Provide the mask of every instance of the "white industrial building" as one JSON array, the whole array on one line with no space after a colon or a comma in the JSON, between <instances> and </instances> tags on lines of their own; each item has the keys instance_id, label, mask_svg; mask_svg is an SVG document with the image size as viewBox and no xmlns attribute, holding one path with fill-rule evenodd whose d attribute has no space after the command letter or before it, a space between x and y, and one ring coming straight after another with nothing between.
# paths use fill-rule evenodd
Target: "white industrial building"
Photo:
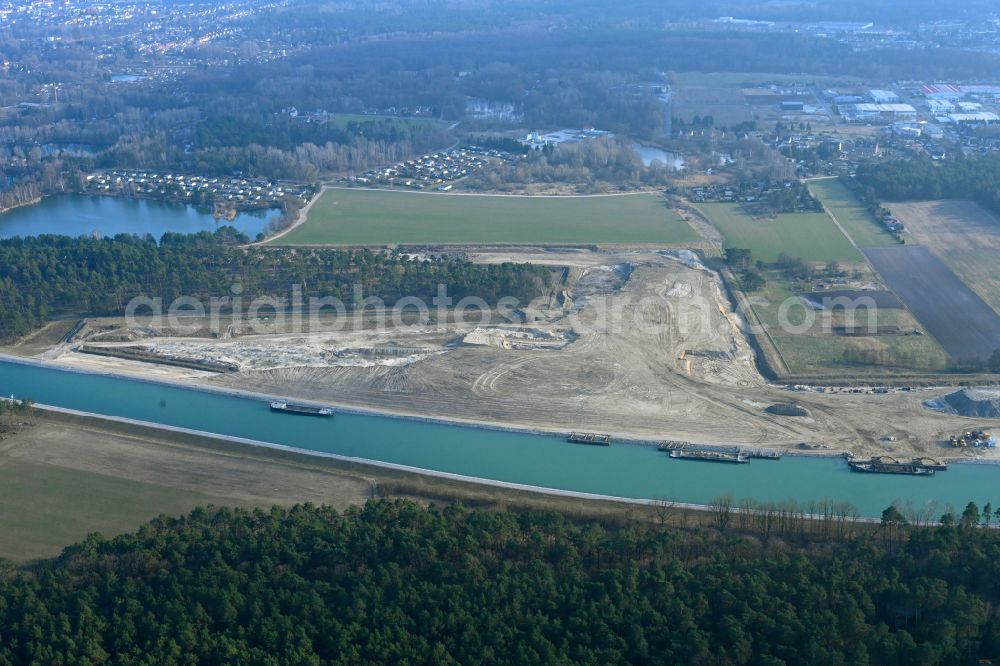
<instances>
[{"instance_id":1,"label":"white industrial building","mask_svg":"<svg viewBox=\"0 0 1000 666\"><path fill-rule=\"evenodd\" d=\"M554 146L564 143L614 136L610 131L598 130L589 126L582 129L564 129L542 135L538 131L533 131L520 143L534 150L540 150L547 146Z\"/></svg>"},{"instance_id":2,"label":"white industrial building","mask_svg":"<svg viewBox=\"0 0 1000 666\"><path fill-rule=\"evenodd\" d=\"M973 113L956 113L948 114L937 119L940 122L956 125L988 125L1000 122L1000 116L993 112L977 112Z\"/></svg>"},{"instance_id":3,"label":"white industrial building","mask_svg":"<svg viewBox=\"0 0 1000 666\"><path fill-rule=\"evenodd\" d=\"M899 121L915 120L917 116L916 108L909 104L889 104L861 103L844 107L842 112L847 119L855 122L872 120Z\"/></svg>"},{"instance_id":4,"label":"white industrial building","mask_svg":"<svg viewBox=\"0 0 1000 666\"><path fill-rule=\"evenodd\" d=\"M872 102L879 104L887 104L898 103L900 100L899 96L894 92L887 90L880 90L874 89L869 91L869 97Z\"/></svg>"},{"instance_id":5,"label":"white industrial building","mask_svg":"<svg viewBox=\"0 0 1000 666\"><path fill-rule=\"evenodd\" d=\"M933 115L942 115L954 111L955 106L952 102L945 99L928 99L927 104L928 108Z\"/></svg>"},{"instance_id":6,"label":"white industrial building","mask_svg":"<svg viewBox=\"0 0 1000 666\"><path fill-rule=\"evenodd\" d=\"M891 130L895 135L911 138L919 138L923 133L923 127L919 124L915 123L897 122L892 124Z\"/></svg>"}]
</instances>

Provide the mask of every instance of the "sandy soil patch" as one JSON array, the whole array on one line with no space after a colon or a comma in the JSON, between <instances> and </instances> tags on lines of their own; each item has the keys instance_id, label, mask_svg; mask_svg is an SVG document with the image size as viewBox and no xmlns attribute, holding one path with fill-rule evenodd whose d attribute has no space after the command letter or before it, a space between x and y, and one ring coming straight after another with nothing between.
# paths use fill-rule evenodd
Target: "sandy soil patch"
<instances>
[{"instance_id":1,"label":"sandy soil patch","mask_svg":"<svg viewBox=\"0 0 1000 666\"><path fill-rule=\"evenodd\" d=\"M433 333L417 328L356 332L354 339L334 338L335 345L358 348L391 342L400 348L423 347L436 351L412 363L333 365L315 361L319 353L306 344L294 345L288 336L185 341L151 338L142 344L197 344L201 354L215 346L229 354L237 342L260 350L241 372L198 375L174 371L175 377L220 387L303 398L331 404L402 414L559 432L582 430L650 440L673 439L704 443L765 445L799 450L803 442L824 453L846 450L867 454L954 456L954 452L941 446L951 433L988 425L924 409L922 402L948 391L916 391L873 395L794 391L769 385L758 373L738 315L724 295L718 274L703 267L692 252L543 250L483 252L473 256L476 261L531 261L563 268L551 294L525 311L526 320L514 329L543 332L546 337L572 332L572 341L560 348L495 344L460 344L463 337L484 326L452 321ZM63 352L60 362L135 371L134 365L112 359L80 360L81 354ZM789 417L766 413L767 406L790 401L808 410L810 417ZM300 356L288 363L289 346ZM267 360L272 353L285 361Z\"/></svg>"}]
</instances>

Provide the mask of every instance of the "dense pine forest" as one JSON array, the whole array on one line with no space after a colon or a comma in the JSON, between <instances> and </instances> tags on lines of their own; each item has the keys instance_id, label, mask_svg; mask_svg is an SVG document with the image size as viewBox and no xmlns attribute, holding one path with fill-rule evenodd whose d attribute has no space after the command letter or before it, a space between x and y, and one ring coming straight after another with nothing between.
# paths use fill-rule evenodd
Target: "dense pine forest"
<instances>
[{"instance_id":1,"label":"dense pine forest","mask_svg":"<svg viewBox=\"0 0 1000 666\"><path fill-rule=\"evenodd\" d=\"M934 162L928 159L897 160L879 164L860 165L855 178L864 186L870 188L868 194L887 201L950 199L971 199L996 214L1000 214L1000 155L992 154L984 156L954 159L942 162Z\"/></svg>"},{"instance_id":2,"label":"dense pine forest","mask_svg":"<svg viewBox=\"0 0 1000 666\"><path fill-rule=\"evenodd\" d=\"M410 502L381 500L343 512L309 506L251 512L204 508L180 519L159 518L132 534L108 540L93 535L55 560L20 569L8 564L0 581L0 664L128 663L133 664L486 664L490 663L833 664L962 664L1000 655L1000 534L967 521L909 532L890 518L873 534L847 541L791 542L703 530L682 531L628 523L622 525L576 524L557 514L490 513L457 507L425 508Z\"/></svg>"},{"instance_id":3,"label":"dense pine forest","mask_svg":"<svg viewBox=\"0 0 1000 666\"><path fill-rule=\"evenodd\" d=\"M389 306L407 295L423 299L430 305L440 283L447 286L449 295L456 300L475 295L494 305L500 297L511 296L524 303L539 295L551 279L546 269L525 264L477 265L462 259L440 257L418 260L396 253L356 250L244 247L248 239L230 226L211 233L165 234L158 244L153 238L124 235L103 239L48 236L0 241L0 340L9 340L29 332L55 315L120 315L133 297L163 298L164 310L176 297L190 296L200 300L230 296L233 284L242 286L242 298L248 300L260 296L290 299L293 285L301 285L303 297L337 297L349 307L353 304L354 286L359 284L365 296L381 297Z\"/></svg>"}]
</instances>

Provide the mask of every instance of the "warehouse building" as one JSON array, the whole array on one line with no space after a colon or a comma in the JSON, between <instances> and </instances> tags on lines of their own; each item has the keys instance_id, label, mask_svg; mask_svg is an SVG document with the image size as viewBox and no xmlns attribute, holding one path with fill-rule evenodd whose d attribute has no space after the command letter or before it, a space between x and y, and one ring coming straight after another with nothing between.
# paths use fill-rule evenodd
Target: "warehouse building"
<instances>
[{"instance_id":1,"label":"warehouse building","mask_svg":"<svg viewBox=\"0 0 1000 666\"><path fill-rule=\"evenodd\" d=\"M876 104L891 104L898 103L900 100L899 96L894 92L886 90L869 90L869 99Z\"/></svg>"},{"instance_id":2,"label":"warehouse building","mask_svg":"<svg viewBox=\"0 0 1000 666\"><path fill-rule=\"evenodd\" d=\"M890 122L915 120L917 116L916 109L910 104L887 104L861 103L852 105L847 105L840 111L848 121L855 122L878 121Z\"/></svg>"},{"instance_id":3,"label":"warehouse building","mask_svg":"<svg viewBox=\"0 0 1000 666\"><path fill-rule=\"evenodd\" d=\"M947 123L958 126L990 125L1000 122L1000 116L992 112L976 112L972 113L953 113L937 118L939 122Z\"/></svg>"}]
</instances>

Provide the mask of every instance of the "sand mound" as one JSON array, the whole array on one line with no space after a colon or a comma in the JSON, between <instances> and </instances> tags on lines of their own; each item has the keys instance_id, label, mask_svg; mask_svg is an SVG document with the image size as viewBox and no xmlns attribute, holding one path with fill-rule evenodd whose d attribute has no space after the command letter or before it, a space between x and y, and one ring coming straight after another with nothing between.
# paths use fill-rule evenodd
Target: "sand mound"
<instances>
[{"instance_id":1,"label":"sand mound","mask_svg":"<svg viewBox=\"0 0 1000 666\"><path fill-rule=\"evenodd\" d=\"M985 418L1000 418L1000 388L969 388L954 392L944 397L942 402L953 410L957 415Z\"/></svg>"},{"instance_id":2,"label":"sand mound","mask_svg":"<svg viewBox=\"0 0 1000 666\"><path fill-rule=\"evenodd\" d=\"M796 404L778 403L770 406L765 409L768 413L784 416L807 417L811 414L804 408Z\"/></svg>"}]
</instances>

